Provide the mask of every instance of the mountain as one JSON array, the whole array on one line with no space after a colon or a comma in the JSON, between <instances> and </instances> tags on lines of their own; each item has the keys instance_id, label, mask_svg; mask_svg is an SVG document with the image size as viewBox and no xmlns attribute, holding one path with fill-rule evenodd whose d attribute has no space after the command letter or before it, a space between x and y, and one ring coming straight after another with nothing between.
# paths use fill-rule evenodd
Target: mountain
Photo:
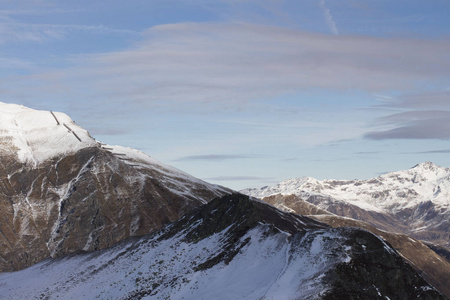
<instances>
[{"instance_id":1,"label":"mountain","mask_svg":"<svg viewBox=\"0 0 450 300\"><path fill-rule=\"evenodd\" d=\"M309 203L294 195L284 195L278 194L261 199L265 202L285 211L289 211L301 215L305 215L311 218L318 220L335 228L340 227L357 227L368 231L384 239L398 251L401 256L405 258L407 262L420 273L423 278L446 296L450 298L450 287L447 282L450 282L450 262L442 258L439 252L420 241L403 234L391 233L380 230L364 222L349 218L335 215L320 209L314 205Z\"/></svg>"},{"instance_id":2,"label":"mountain","mask_svg":"<svg viewBox=\"0 0 450 300\"><path fill-rule=\"evenodd\" d=\"M199 180L177 169L163 164L139 151L118 146L104 145L92 138L87 131L77 125L64 113L34 110L18 105L0 103L0 271L18 270L38 262L47 257L57 257L82 250L89 251L103 249L131 236L143 235L159 229L164 225L174 221L193 209L217 197L228 194L231 190Z\"/></svg>"},{"instance_id":3,"label":"mountain","mask_svg":"<svg viewBox=\"0 0 450 300\"><path fill-rule=\"evenodd\" d=\"M353 228L331 228L310 218L283 212L269 205L240 194L233 194L216 199L187 214L181 219L148 236L130 238L110 248L88 254L73 254L59 259L49 259L22 271L0 274L0 284L3 297L15 299L142 299L250 299L446 299L429 285L383 240L364 230Z\"/></svg>"},{"instance_id":4,"label":"mountain","mask_svg":"<svg viewBox=\"0 0 450 300\"><path fill-rule=\"evenodd\" d=\"M441 246L450 247L450 169L440 167L429 162L425 162L407 170L385 174L368 180L325 180L321 181L308 177L290 179L273 186L256 189L247 189L240 192L254 197L261 198L277 194L287 195L292 194L296 195L319 208L335 214L367 222L383 230L408 234L418 239L428 241Z\"/></svg>"}]
</instances>

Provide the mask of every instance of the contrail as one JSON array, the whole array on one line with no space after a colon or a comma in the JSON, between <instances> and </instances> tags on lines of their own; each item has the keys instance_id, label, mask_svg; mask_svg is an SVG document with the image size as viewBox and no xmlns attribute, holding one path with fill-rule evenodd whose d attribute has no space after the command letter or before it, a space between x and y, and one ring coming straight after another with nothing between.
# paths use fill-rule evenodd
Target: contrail
<instances>
[{"instance_id":1,"label":"contrail","mask_svg":"<svg viewBox=\"0 0 450 300\"><path fill-rule=\"evenodd\" d=\"M339 35L339 32L335 22L334 22L333 18L330 13L330 10L326 7L325 0L321 0L319 6L320 4L320 7L323 12L324 16L327 26L331 32L335 35Z\"/></svg>"}]
</instances>

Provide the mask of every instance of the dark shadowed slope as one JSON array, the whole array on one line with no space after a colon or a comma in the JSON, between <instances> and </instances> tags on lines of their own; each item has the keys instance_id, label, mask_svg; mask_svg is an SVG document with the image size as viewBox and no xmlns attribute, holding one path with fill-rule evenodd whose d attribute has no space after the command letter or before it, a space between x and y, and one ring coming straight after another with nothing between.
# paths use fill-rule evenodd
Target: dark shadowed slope
<instances>
[{"instance_id":1,"label":"dark shadowed slope","mask_svg":"<svg viewBox=\"0 0 450 300\"><path fill-rule=\"evenodd\" d=\"M294 210L296 214L307 215L333 227L358 227L369 231L383 238L391 245L431 284L450 298L450 288L448 284L450 281L450 263L433 251L426 245L420 241L403 234L391 233L380 230L369 224L361 221L335 215L320 209L295 195L283 195L279 194L263 198L263 200L283 210L289 211Z\"/></svg>"}]
</instances>

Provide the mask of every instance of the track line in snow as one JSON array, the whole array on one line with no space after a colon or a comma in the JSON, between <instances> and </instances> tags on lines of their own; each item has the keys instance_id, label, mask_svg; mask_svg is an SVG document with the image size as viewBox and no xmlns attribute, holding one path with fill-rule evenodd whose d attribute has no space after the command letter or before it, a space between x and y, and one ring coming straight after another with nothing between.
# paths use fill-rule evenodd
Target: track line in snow
<instances>
[{"instance_id":1,"label":"track line in snow","mask_svg":"<svg viewBox=\"0 0 450 300\"><path fill-rule=\"evenodd\" d=\"M56 121L58 126L59 124L60 126L60 123L55 115L51 110L50 112Z\"/></svg>"}]
</instances>

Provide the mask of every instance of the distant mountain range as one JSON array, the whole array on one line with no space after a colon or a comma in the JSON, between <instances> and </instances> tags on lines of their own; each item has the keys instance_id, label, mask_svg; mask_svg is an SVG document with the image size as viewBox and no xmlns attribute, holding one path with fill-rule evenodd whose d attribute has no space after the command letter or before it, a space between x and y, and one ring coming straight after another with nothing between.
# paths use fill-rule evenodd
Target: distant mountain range
<instances>
[{"instance_id":1,"label":"distant mountain range","mask_svg":"<svg viewBox=\"0 0 450 300\"><path fill-rule=\"evenodd\" d=\"M325 180L321 181L308 177L290 179L269 187L247 189L240 192L254 197L261 198L277 194L288 195L293 194L325 211L338 215L364 221L384 230L408 234L413 237L439 245L450 247L450 169L437 166L430 162L426 162L417 165L408 170L389 173L369 180ZM278 205L281 210L295 211L295 203Z\"/></svg>"}]
</instances>

